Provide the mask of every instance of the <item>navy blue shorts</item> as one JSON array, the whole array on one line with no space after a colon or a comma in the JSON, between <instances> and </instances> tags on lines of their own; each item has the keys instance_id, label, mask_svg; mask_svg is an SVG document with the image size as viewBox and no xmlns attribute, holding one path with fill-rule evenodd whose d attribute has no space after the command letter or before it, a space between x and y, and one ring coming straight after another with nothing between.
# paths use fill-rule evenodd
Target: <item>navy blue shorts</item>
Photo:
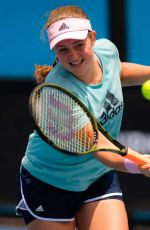
<instances>
[{"instance_id":1,"label":"navy blue shorts","mask_svg":"<svg viewBox=\"0 0 150 230\"><path fill-rule=\"evenodd\" d=\"M17 214L22 215L26 224L30 223L32 220L36 219L50 221L70 221L74 220L76 213L82 205L86 203L100 200L105 199L122 199L122 192L119 184L117 172L111 171L107 173L92 184L86 191L78 192L64 190L50 185L34 177L24 168L22 168L21 175L21 190L19 196L19 201L16 208Z\"/></svg>"}]
</instances>

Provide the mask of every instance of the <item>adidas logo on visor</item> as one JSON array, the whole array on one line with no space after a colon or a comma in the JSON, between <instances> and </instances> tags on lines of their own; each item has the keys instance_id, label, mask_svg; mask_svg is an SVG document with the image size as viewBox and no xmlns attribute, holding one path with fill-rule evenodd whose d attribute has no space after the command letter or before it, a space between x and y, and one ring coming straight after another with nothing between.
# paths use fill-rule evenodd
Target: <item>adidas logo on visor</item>
<instances>
[{"instance_id":1,"label":"adidas logo on visor","mask_svg":"<svg viewBox=\"0 0 150 230\"><path fill-rule=\"evenodd\" d=\"M60 26L59 31L61 31L65 29L69 29L69 26L68 26L64 23Z\"/></svg>"}]
</instances>

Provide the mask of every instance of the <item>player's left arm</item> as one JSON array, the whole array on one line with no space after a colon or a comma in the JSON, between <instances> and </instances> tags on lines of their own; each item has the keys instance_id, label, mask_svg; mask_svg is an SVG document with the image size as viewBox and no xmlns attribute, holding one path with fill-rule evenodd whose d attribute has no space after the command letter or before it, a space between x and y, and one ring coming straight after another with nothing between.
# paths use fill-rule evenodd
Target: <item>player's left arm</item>
<instances>
[{"instance_id":1,"label":"player's left arm","mask_svg":"<svg viewBox=\"0 0 150 230\"><path fill-rule=\"evenodd\" d=\"M148 66L132 63L126 62L122 62L121 65L121 78L122 86L130 86L141 85L146 81L150 79L150 66Z\"/></svg>"}]
</instances>

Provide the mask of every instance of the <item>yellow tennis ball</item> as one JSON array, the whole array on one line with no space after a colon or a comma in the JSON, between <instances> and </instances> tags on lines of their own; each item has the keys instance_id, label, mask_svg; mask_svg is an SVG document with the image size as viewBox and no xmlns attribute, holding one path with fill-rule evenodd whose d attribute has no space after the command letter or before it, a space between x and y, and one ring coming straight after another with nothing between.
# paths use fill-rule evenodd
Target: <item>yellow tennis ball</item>
<instances>
[{"instance_id":1,"label":"yellow tennis ball","mask_svg":"<svg viewBox=\"0 0 150 230\"><path fill-rule=\"evenodd\" d=\"M148 80L145 82L144 83L141 88L141 90L142 94L145 99L150 100L150 80Z\"/></svg>"}]
</instances>

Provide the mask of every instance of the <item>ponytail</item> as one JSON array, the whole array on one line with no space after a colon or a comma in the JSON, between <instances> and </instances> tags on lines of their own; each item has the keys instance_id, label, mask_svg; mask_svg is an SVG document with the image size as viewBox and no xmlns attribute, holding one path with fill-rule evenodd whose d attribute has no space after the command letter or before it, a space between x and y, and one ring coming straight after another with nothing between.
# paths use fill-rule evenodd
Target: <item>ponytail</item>
<instances>
[{"instance_id":1,"label":"ponytail","mask_svg":"<svg viewBox=\"0 0 150 230\"><path fill-rule=\"evenodd\" d=\"M40 84L44 82L46 77L48 74L54 67L57 63L58 62L58 58L56 58L54 62L53 66L45 65L35 65L34 68L35 66L34 76L36 80L37 83Z\"/></svg>"}]
</instances>

